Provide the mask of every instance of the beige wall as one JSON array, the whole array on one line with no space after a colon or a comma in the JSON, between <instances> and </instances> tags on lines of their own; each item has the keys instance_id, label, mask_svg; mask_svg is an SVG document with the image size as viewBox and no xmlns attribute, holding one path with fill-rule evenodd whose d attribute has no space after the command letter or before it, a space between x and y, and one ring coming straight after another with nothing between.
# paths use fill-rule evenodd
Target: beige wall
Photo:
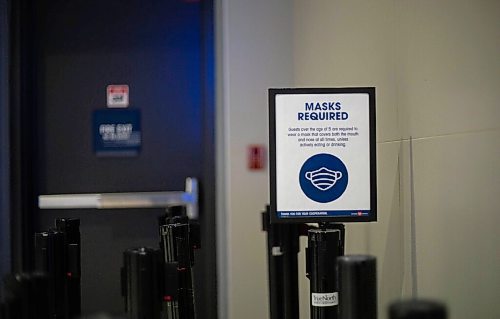
<instances>
[{"instance_id":1,"label":"beige wall","mask_svg":"<svg viewBox=\"0 0 500 319\"><path fill-rule=\"evenodd\" d=\"M369 253L378 256L379 296L381 305L402 295L404 278L404 250L403 225L404 219L400 205L400 175L401 137L398 116L395 43L397 18L394 2L389 0L375 1L358 0L340 1L310 1L296 0L294 10L294 52L295 86L335 87L354 86L375 86L377 97L377 113L378 207L379 215L377 223L347 226L346 253Z\"/></svg>"},{"instance_id":2,"label":"beige wall","mask_svg":"<svg viewBox=\"0 0 500 319\"><path fill-rule=\"evenodd\" d=\"M219 186L225 197L220 199L220 229L221 303L228 310L222 318L267 318L267 277L265 259L265 237L260 231L259 211L268 200L267 172L251 173L245 169L245 148L248 143L267 143L266 88L284 86L313 87L372 86L377 87L377 137L379 222L370 224L348 225L347 253L369 253L378 256L380 318L385 318L387 304L398 297L415 294L446 300L453 319L500 318L500 306L496 300L500 293L500 251L498 247L500 192L500 0L317 0L271 1L221 0L222 17L220 45L222 66L221 76L219 141L223 141ZM301 281L302 303L301 318L307 318L307 280Z\"/></svg>"},{"instance_id":3,"label":"beige wall","mask_svg":"<svg viewBox=\"0 0 500 319\"><path fill-rule=\"evenodd\" d=\"M292 10L288 0L267 1L263 0L223 0L218 2L219 23L218 56L219 60L218 125L218 174L219 214L218 225L220 314L222 318L234 318L245 319L266 318L269 312L268 307L267 267L265 233L261 231L261 212L269 201L268 170L254 172L247 169L247 147L251 144L267 145L268 138L267 111L267 88L275 86L291 87L293 80L292 42L291 23Z\"/></svg>"},{"instance_id":4,"label":"beige wall","mask_svg":"<svg viewBox=\"0 0 500 319\"><path fill-rule=\"evenodd\" d=\"M403 139L413 138L413 143L403 142L405 157L409 157L410 145L413 156L413 178L407 178L404 197L407 203L406 212L413 204L416 221L416 273L418 294L445 300L449 305L452 318L500 318L500 308L497 299L500 294L500 250L498 245L500 218L499 210L500 204L500 104L500 1L476 1L429 1L396 1L398 13L398 102Z\"/></svg>"},{"instance_id":5,"label":"beige wall","mask_svg":"<svg viewBox=\"0 0 500 319\"><path fill-rule=\"evenodd\" d=\"M500 293L500 277L495 270L500 268L500 250L498 246L500 196L495 196L500 186L500 67L500 1L494 1L351 0L337 1L311 1L295 0L294 47L295 85L300 86L359 86L372 85L377 87L377 112L379 200L379 223L351 230L349 252L367 252L378 256L381 315L385 315L386 304L401 295L410 297L413 291L419 295L443 299L449 304L452 318L498 318L500 309L495 300ZM411 235L413 215L415 235Z\"/></svg>"}]
</instances>

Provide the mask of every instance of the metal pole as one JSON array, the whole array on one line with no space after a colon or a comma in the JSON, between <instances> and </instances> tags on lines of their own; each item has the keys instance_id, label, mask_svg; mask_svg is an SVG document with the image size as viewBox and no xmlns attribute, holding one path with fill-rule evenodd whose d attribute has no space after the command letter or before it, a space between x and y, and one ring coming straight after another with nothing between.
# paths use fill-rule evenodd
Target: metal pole
<instances>
[{"instance_id":1,"label":"metal pole","mask_svg":"<svg viewBox=\"0 0 500 319\"><path fill-rule=\"evenodd\" d=\"M64 233L52 230L47 232L35 233L35 270L46 273L48 277L48 285L49 307L51 318L56 319L66 318L66 314L65 269L65 252Z\"/></svg>"},{"instance_id":2,"label":"metal pole","mask_svg":"<svg viewBox=\"0 0 500 319\"><path fill-rule=\"evenodd\" d=\"M307 276L310 281L310 319L338 319L338 290L336 268L336 260L343 252L343 231L337 227L330 227L333 225L321 225L321 228L309 230L308 237L308 247L306 251L306 266Z\"/></svg>"},{"instance_id":3,"label":"metal pole","mask_svg":"<svg viewBox=\"0 0 500 319\"><path fill-rule=\"evenodd\" d=\"M167 214L164 218L160 220L160 231L161 241L160 246L162 251L164 272L163 295L163 314L166 319L196 319L192 266L194 266L194 250L200 248L199 228L194 224L190 224L186 215L186 206L172 206L167 209Z\"/></svg>"},{"instance_id":4,"label":"metal pole","mask_svg":"<svg viewBox=\"0 0 500 319\"><path fill-rule=\"evenodd\" d=\"M124 259L124 266L122 270L122 293L125 298L125 306L127 314L127 318L132 319L142 319L147 318L156 319L160 319L160 293L158 276L159 274L159 251L151 248L135 248L126 250L123 255Z\"/></svg>"},{"instance_id":5,"label":"metal pole","mask_svg":"<svg viewBox=\"0 0 500 319\"><path fill-rule=\"evenodd\" d=\"M436 301L432 300L418 299L411 299L409 300L398 301L390 305L389 312L389 318L392 319L447 319L447 311L446 307L443 303Z\"/></svg>"},{"instance_id":6,"label":"metal pole","mask_svg":"<svg viewBox=\"0 0 500 319\"><path fill-rule=\"evenodd\" d=\"M4 311L0 315L0 319L48 319L53 318L49 312L48 296L47 292L48 288L48 279L46 275L42 273L20 273L7 275L4 279L7 295L7 299L4 305L1 305Z\"/></svg>"},{"instance_id":7,"label":"metal pole","mask_svg":"<svg viewBox=\"0 0 500 319\"><path fill-rule=\"evenodd\" d=\"M271 319L299 319L299 314L298 270L298 253L300 249L300 234L299 229L302 225L288 224L270 224L269 213L269 205L263 215L263 230L267 232L268 259L269 279L269 295Z\"/></svg>"},{"instance_id":8,"label":"metal pole","mask_svg":"<svg viewBox=\"0 0 500 319\"><path fill-rule=\"evenodd\" d=\"M67 314L70 319L79 317L81 314L81 247L80 224L80 219L72 219L60 218L55 221L56 229L64 234L65 254L66 295L67 297Z\"/></svg>"},{"instance_id":9,"label":"metal pole","mask_svg":"<svg viewBox=\"0 0 500 319\"><path fill-rule=\"evenodd\" d=\"M339 284L339 309L340 319L377 319L377 288L376 261L375 257L363 255L351 255L338 258Z\"/></svg>"}]
</instances>

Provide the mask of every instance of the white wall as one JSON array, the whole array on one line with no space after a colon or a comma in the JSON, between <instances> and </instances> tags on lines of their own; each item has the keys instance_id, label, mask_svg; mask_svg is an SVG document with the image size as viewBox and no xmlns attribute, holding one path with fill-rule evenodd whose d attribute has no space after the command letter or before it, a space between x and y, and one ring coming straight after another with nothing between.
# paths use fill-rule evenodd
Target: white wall
<instances>
[{"instance_id":1,"label":"white wall","mask_svg":"<svg viewBox=\"0 0 500 319\"><path fill-rule=\"evenodd\" d=\"M267 265L265 233L261 231L261 212L269 202L268 169L256 172L247 169L247 147L251 144L260 144L267 145L268 137L267 112L267 89L271 87L291 86L293 79L291 7L288 0L269 1L261 0L222 0L217 3L218 7L218 38L219 75L218 110L219 114L218 133L219 150L218 169L219 218L218 222L220 317L244 319L266 318L269 312L268 307Z\"/></svg>"},{"instance_id":2,"label":"white wall","mask_svg":"<svg viewBox=\"0 0 500 319\"><path fill-rule=\"evenodd\" d=\"M367 252L378 256L379 270L380 315L385 316L387 304L399 296L419 295L441 299L448 303L452 318L499 318L500 306L494 301L500 292L500 250L497 245L500 216L498 212L500 197L495 195L500 187L500 91L500 1L482 1L451 0L438 1L408 0L323 0L313 1L295 0L294 55L295 84L299 86L359 86L372 85L377 87L377 112L379 200L379 223L351 229L349 252ZM413 217L415 234L411 227Z\"/></svg>"},{"instance_id":3,"label":"white wall","mask_svg":"<svg viewBox=\"0 0 500 319\"><path fill-rule=\"evenodd\" d=\"M295 85L321 87L376 86L377 121L378 222L369 224L347 225L346 232L346 253L369 253L377 256L379 285L379 304L386 305L388 301L400 297L404 289L404 258L403 217L400 202L400 177L401 138L398 116L397 91L398 87L394 62L396 58L395 45L397 22L393 0L381 0L377 1L355 0L335 1L329 0L313 1L295 0L294 15L294 55ZM384 313L385 306L381 306L378 313Z\"/></svg>"},{"instance_id":4,"label":"white wall","mask_svg":"<svg viewBox=\"0 0 500 319\"><path fill-rule=\"evenodd\" d=\"M500 250L498 246L500 195L500 106L500 0L318 0L270 1L220 0L222 67L219 98L221 115L219 137L223 153L219 194L223 194L219 224L221 261L221 306L227 306L224 318L267 318L267 270L265 262L265 236L260 231L260 211L268 200L267 172L251 173L245 167L246 144L267 142L267 88L283 86L333 87L350 86L377 86L377 130L379 222L371 224L348 225L347 253L373 253L378 259L380 318L385 318L387 303L404 296L418 295L446 300L454 319L500 318L500 305L496 300L500 292ZM301 318L307 318L307 281L300 281L303 298Z\"/></svg>"},{"instance_id":5,"label":"white wall","mask_svg":"<svg viewBox=\"0 0 500 319\"><path fill-rule=\"evenodd\" d=\"M412 137L413 180L408 179L408 184L413 186L413 195L406 186L404 198L413 202L416 226L416 258L418 295L438 298L447 302L451 310L450 319L482 318L491 319L500 317L500 305L497 301L500 291L500 250L498 246L500 218L499 210L500 202L500 104L500 2L493 0L468 0L416 1L396 1L398 17L398 103L403 138ZM405 157L410 151L409 141L403 143Z\"/></svg>"}]
</instances>

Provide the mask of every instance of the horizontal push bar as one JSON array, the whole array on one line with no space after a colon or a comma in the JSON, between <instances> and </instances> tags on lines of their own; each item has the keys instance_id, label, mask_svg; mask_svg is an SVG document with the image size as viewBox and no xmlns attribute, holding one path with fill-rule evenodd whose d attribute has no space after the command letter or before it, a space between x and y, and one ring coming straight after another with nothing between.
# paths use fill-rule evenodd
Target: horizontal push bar
<instances>
[{"instance_id":1,"label":"horizontal push bar","mask_svg":"<svg viewBox=\"0 0 500 319\"><path fill-rule=\"evenodd\" d=\"M73 194L39 195L39 209L120 209L143 208L164 208L181 205L186 206L187 216L191 219L198 219L198 182L196 178L186 178L185 191L146 192L86 194Z\"/></svg>"}]
</instances>

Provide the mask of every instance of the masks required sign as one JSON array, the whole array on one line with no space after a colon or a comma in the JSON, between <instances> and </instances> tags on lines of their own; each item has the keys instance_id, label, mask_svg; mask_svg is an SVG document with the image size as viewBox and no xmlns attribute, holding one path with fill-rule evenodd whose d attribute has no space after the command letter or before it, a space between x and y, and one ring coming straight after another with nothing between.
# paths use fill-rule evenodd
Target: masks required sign
<instances>
[{"instance_id":1,"label":"masks required sign","mask_svg":"<svg viewBox=\"0 0 500 319\"><path fill-rule=\"evenodd\" d=\"M270 120L271 198L272 221L277 222L363 221L376 221L375 96L375 88L346 88L330 89L269 89Z\"/></svg>"}]
</instances>

